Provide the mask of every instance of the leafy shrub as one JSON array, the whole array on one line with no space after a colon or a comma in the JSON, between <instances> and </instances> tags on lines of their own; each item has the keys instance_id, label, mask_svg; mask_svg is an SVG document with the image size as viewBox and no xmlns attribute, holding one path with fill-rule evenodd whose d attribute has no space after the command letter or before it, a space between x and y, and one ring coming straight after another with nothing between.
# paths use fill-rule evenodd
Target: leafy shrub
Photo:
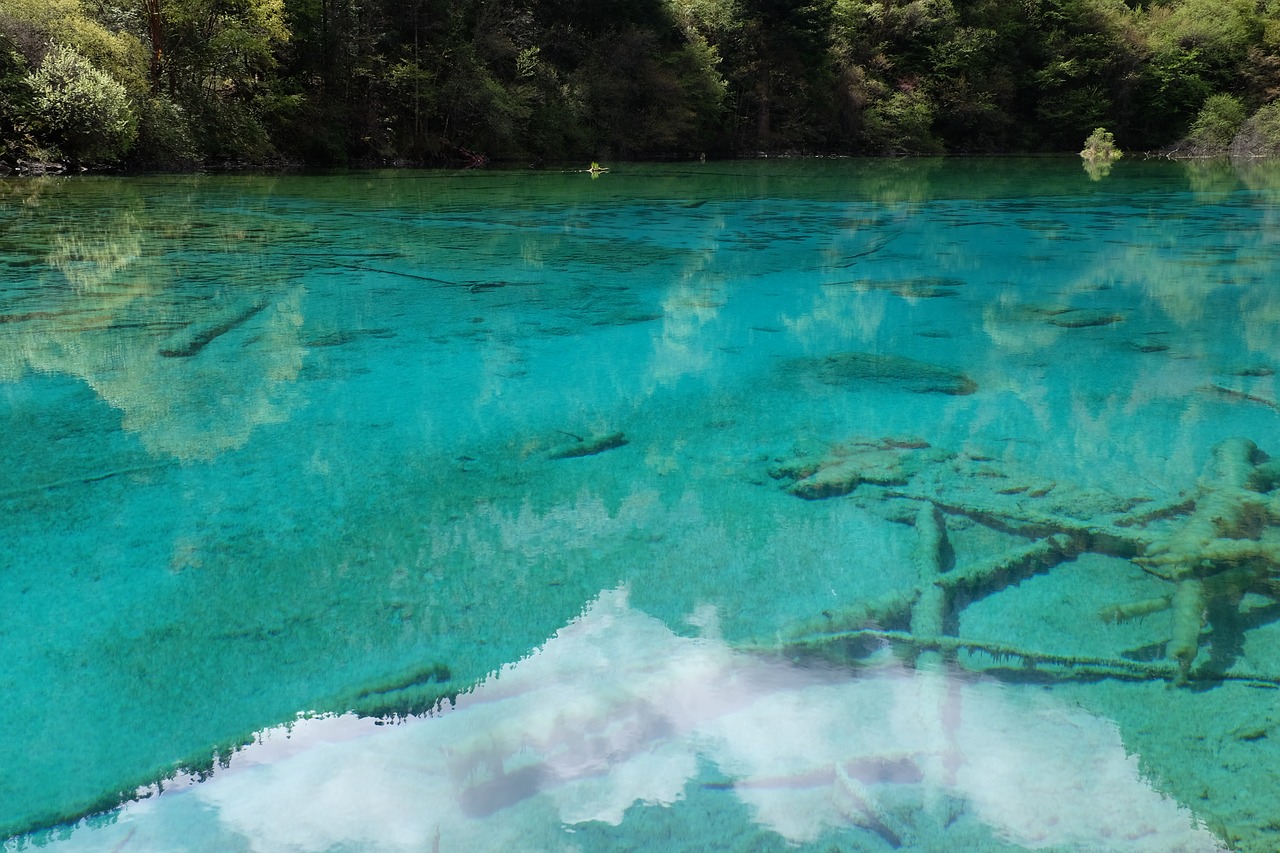
<instances>
[{"instance_id":1,"label":"leafy shrub","mask_svg":"<svg viewBox=\"0 0 1280 853\"><path fill-rule=\"evenodd\" d=\"M1088 161L1109 163L1122 158L1122 152L1116 147L1113 134L1100 126L1094 130L1086 140L1084 149L1080 152L1080 156Z\"/></svg>"},{"instance_id":2,"label":"leafy shrub","mask_svg":"<svg viewBox=\"0 0 1280 853\"><path fill-rule=\"evenodd\" d=\"M1273 101L1260 108L1245 122L1231 144L1230 152L1233 157L1264 156L1280 156L1280 101Z\"/></svg>"},{"instance_id":3,"label":"leafy shrub","mask_svg":"<svg viewBox=\"0 0 1280 853\"><path fill-rule=\"evenodd\" d=\"M223 163L266 163L277 156L277 152L251 103L239 99L208 93L202 98L193 91L183 102L191 121L192 133L197 149L213 161Z\"/></svg>"},{"instance_id":4,"label":"leafy shrub","mask_svg":"<svg viewBox=\"0 0 1280 853\"><path fill-rule=\"evenodd\" d=\"M172 169L185 169L196 165L201 159L192 137L191 124L185 110L164 95L155 95L145 98L139 105L138 139L135 151L138 156L134 164L151 168Z\"/></svg>"},{"instance_id":5,"label":"leafy shrub","mask_svg":"<svg viewBox=\"0 0 1280 853\"><path fill-rule=\"evenodd\" d=\"M864 132L867 144L875 152L893 154L940 154L943 150L942 144L932 133L934 106L929 97L918 89L904 91L895 91L885 99L875 102L868 108L864 117Z\"/></svg>"},{"instance_id":6,"label":"leafy shrub","mask_svg":"<svg viewBox=\"0 0 1280 853\"><path fill-rule=\"evenodd\" d=\"M30 84L40 132L66 157L78 162L113 163L129 151L137 136L137 121L124 86L109 75L97 69L88 60L72 49L56 45L49 50L39 68L31 75Z\"/></svg>"},{"instance_id":7,"label":"leafy shrub","mask_svg":"<svg viewBox=\"0 0 1280 853\"><path fill-rule=\"evenodd\" d=\"M1241 101L1233 96L1225 94L1216 94L1207 99L1193 123L1187 140L1193 148L1203 153L1225 152L1244 123L1247 114Z\"/></svg>"}]
</instances>

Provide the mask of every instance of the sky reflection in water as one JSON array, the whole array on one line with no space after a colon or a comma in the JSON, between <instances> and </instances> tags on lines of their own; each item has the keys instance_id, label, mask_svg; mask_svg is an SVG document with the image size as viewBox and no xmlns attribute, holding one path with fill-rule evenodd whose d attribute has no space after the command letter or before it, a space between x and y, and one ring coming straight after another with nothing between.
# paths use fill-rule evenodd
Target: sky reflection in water
<instances>
[{"instance_id":1,"label":"sky reflection in water","mask_svg":"<svg viewBox=\"0 0 1280 853\"><path fill-rule=\"evenodd\" d=\"M682 799L688 786L706 786L743 802L755 822L795 844L852 832L859 849L994 849L1002 846L1126 851L1225 850L1182 806L1151 788L1113 723L1046 696L1027 694L979 677L903 668L889 658L859 673L805 668L735 650L716 639L714 612L697 614L704 636L685 638L629 606L625 589L605 592L579 617L528 657L488 679L438 715L381 727L353 717L304 720L289 729L269 730L208 782L126 807L111 826L81 831L50 851L107 849L118 840L127 851L180 851L204 849L274 851L470 849L573 850L577 828L592 821L615 826L635 817L634 805L667 806ZM685 841L715 848L716 836Z\"/></svg>"}]
</instances>

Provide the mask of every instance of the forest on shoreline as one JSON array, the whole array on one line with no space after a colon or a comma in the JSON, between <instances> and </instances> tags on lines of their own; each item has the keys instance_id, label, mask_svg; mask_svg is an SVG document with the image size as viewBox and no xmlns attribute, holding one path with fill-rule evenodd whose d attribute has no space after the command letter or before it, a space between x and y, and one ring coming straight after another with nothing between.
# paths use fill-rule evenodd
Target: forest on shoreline
<instances>
[{"instance_id":1,"label":"forest on shoreline","mask_svg":"<svg viewBox=\"0 0 1280 853\"><path fill-rule=\"evenodd\" d=\"M1075 151L1095 127L1106 127L1121 149L1191 155L1280 154L1280 0L512 0L0 0L0 166L30 170L52 162L75 168L184 169L233 165L478 165L486 162L727 157L767 154L937 155Z\"/></svg>"}]
</instances>

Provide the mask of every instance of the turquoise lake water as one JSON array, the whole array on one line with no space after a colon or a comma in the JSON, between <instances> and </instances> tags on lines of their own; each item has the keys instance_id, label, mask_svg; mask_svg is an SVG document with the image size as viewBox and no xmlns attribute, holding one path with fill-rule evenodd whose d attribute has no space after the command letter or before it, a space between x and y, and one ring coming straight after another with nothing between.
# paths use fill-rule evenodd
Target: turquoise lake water
<instances>
[{"instance_id":1,"label":"turquoise lake water","mask_svg":"<svg viewBox=\"0 0 1280 853\"><path fill-rule=\"evenodd\" d=\"M1280 464L1280 244L1280 165L1122 161L1100 177L1068 158L622 165L601 176L540 170L0 181L0 644L0 835L4 850L149 851L1264 851L1280 848Z\"/></svg>"}]
</instances>

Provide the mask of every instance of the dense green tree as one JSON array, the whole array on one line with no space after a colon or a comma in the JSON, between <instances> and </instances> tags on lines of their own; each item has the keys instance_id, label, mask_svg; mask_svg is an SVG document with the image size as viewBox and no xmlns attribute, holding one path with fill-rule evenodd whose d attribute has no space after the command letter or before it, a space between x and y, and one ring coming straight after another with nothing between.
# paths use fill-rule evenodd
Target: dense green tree
<instances>
[{"instance_id":1,"label":"dense green tree","mask_svg":"<svg viewBox=\"0 0 1280 853\"><path fill-rule=\"evenodd\" d=\"M1267 26L1254 0L1176 0L1168 5L1152 6L1141 19L1145 53L1140 73L1141 84L1134 108L1133 134L1142 145L1164 146L1185 135L1205 100L1213 93L1240 94L1247 90L1254 61L1263 64L1257 49L1263 41Z\"/></svg>"},{"instance_id":2,"label":"dense green tree","mask_svg":"<svg viewBox=\"0 0 1280 853\"><path fill-rule=\"evenodd\" d=\"M1247 117L1245 106L1237 97L1226 94L1216 94L1206 99L1191 127L1187 142L1196 154L1212 154L1225 152L1241 129Z\"/></svg>"},{"instance_id":3,"label":"dense green tree","mask_svg":"<svg viewBox=\"0 0 1280 853\"><path fill-rule=\"evenodd\" d=\"M36 149L37 143L31 134L29 126L34 108L34 98L29 81L29 71L23 58L4 33L0 33L0 160L15 160L31 156Z\"/></svg>"},{"instance_id":4,"label":"dense green tree","mask_svg":"<svg viewBox=\"0 0 1280 853\"><path fill-rule=\"evenodd\" d=\"M151 41L152 79L192 119L192 130L202 148L217 159L264 159L272 153L267 134L260 120L263 78L275 68L277 47L290 39L284 18L283 0L162 0L158 18L148 15L148 37Z\"/></svg>"},{"instance_id":5,"label":"dense green tree","mask_svg":"<svg viewBox=\"0 0 1280 853\"><path fill-rule=\"evenodd\" d=\"M739 20L725 57L731 61L726 71L739 120L739 144L750 150L809 148L829 141L833 131L826 117L830 115L836 75L831 60L835 0L812 0L802 3L779 0L738 0Z\"/></svg>"},{"instance_id":6,"label":"dense green tree","mask_svg":"<svg viewBox=\"0 0 1280 853\"><path fill-rule=\"evenodd\" d=\"M937 82L947 75L936 68L933 55L935 46L951 39L956 29L957 13L949 0L836 0L833 10L833 51L840 73L837 94L837 107L843 138L871 153L935 153L941 150L941 142L934 134Z\"/></svg>"},{"instance_id":7,"label":"dense green tree","mask_svg":"<svg viewBox=\"0 0 1280 853\"><path fill-rule=\"evenodd\" d=\"M99 70L72 48L56 45L47 51L40 66L30 78L35 121L43 135L55 145L60 154L77 162L108 163L117 161L128 152L137 134L137 119L124 86L109 75Z\"/></svg>"},{"instance_id":8,"label":"dense green tree","mask_svg":"<svg viewBox=\"0 0 1280 853\"><path fill-rule=\"evenodd\" d=\"M115 30L101 19L119 11L104 3L87 4L77 0L0 0L0 52L3 56L0 90L0 124L4 129L6 153L11 157L62 158L98 165L117 162L130 152L138 132L137 100L145 90L145 55L141 42L119 20Z\"/></svg>"},{"instance_id":9,"label":"dense green tree","mask_svg":"<svg viewBox=\"0 0 1280 853\"><path fill-rule=\"evenodd\" d=\"M941 136L962 141L963 150L992 151L1010 147L1011 123L1009 108L1015 88L1007 67L996 60L1000 53L999 37L992 29L960 25L945 40L933 45L935 74L932 79L931 86L937 106L935 123Z\"/></svg>"},{"instance_id":10,"label":"dense green tree","mask_svg":"<svg viewBox=\"0 0 1280 853\"><path fill-rule=\"evenodd\" d=\"M146 167L188 166L200 162L294 160L313 163L423 162L471 165L490 158L563 159L795 151L920 154L947 151L1075 151L1091 128L1107 126L1127 149L1159 148L1188 137L1214 139L1280 97L1280 0L723 0L0 0L0 126L5 160L59 150ZM85 127L64 120L74 102Z\"/></svg>"},{"instance_id":11,"label":"dense green tree","mask_svg":"<svg viewBox=\"0 0 1280 853\"><path fill-rule=\"evenodd\" d=\"M1030 29L1040 37L1033 64L1031 94L1034 104L1034 117L1040 130L1039 146L1052 150L1066 150L1100 124L1110 124L1116 113L1114 85L1123 78L1127 49L1103 0L1043 0L1031 16Z\"/></svg>"},{"instance_id":12,"label":"dense green tree","mask_svg":"<svg viewBox=\"0 0 1280 853\"><path fill-rule=\"evenodd\" d=\"M145 89L145 50L127 15L121 15L119 9L103 2L83 2L79 0L0 0L0 30L23 55L29 67L37 68L52 45L61 45L72 49L96 68L117 80L132 93ZM113 20L114 27L104 24L103 17Z\"/></svg>"},{"instance_id":13,"label":"dense green tree","mask_svg":"<svg viewBox=\"0 0 1280 853\"><path fill-rule=\"evenodd\" d=\"M1232 153L1255 156L1280 157L1280 101L1273 101L1263 106L1248 118L1232 142Z\"/></svg>"}]
</instances>

